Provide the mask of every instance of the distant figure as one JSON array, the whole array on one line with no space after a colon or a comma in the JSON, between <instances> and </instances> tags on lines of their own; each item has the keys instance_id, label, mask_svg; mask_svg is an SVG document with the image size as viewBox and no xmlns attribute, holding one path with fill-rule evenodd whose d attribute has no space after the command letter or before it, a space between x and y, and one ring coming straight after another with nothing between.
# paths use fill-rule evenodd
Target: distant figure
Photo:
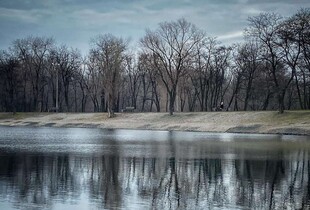
<instances>
[{"instance_id":1,"label":"distant figure","mask_svg":"<svg viewBox=\"0 0 310 210\"><path fill-rule=\"evenodd\" d=\"M220 104L220 110L222 111L224 107L224 105L223 100Z\"/></svg>"}]
</instances>

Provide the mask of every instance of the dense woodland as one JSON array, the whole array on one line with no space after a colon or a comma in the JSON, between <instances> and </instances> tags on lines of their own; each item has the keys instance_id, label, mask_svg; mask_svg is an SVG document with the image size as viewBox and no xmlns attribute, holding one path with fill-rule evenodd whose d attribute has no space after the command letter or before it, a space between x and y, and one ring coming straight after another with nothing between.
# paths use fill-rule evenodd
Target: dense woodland
<instances>
[{"instance_id":1,"label":"dense woodland","mask_svg":"<svg viewBox=\"0 0 310 210\"><path fill-rule=\"evenodd\" d=\"M244 31L244 42L227 46L222 45L216 38L206 36L207 32L184 19L180 19L176 21L159 23L158 27L154 30L147 30L140 40L138 49L130 49L130 45L126 38L118 37L111 34L102 34L91 39L91 47L88 55L82 56L79 50L63 45L58 45L53 38L31 36L21 39L14 40L9 48L0 51L0 111L11 112L45 112L55 110L62 112L108 112L110 117L114 117L114 112L120 112L131 106L138 112L166 111L172 114L176 111L216 111L220 109L220 102L224 102L224 110L230 111L245 110L278 110L282 113L286 109L310 109L310 9L301 9L296 14L285 18L273 13L265 13L248 18L248 24Z\"/></svg>"}]
</instances>

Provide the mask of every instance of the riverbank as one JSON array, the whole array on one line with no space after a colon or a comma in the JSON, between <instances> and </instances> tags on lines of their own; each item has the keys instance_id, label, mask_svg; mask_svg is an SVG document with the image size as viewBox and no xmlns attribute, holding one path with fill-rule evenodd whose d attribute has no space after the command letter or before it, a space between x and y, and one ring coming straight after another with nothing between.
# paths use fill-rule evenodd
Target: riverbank
<instances>
[{"instance_id":1,"label":"riverbank","mask_svg":"<svg viewBox=\"0 0 310 210\"><path fill-rule=\"evenodd\" d=\"M138 129L161 130L197 131L212 132L245 133L279 134L310 135L310 111L287 111L283 114L279 114L275 111L261 111L255 112L249 111L247 112L209 112L175 113L172 117L167 113L117 113L115 118L109 119L106 113L17 113L13 116L12 113L0 113L0 125L5 126L37 126L60 127L87 127L113 129Z\"/></svg>"}]
</instances>

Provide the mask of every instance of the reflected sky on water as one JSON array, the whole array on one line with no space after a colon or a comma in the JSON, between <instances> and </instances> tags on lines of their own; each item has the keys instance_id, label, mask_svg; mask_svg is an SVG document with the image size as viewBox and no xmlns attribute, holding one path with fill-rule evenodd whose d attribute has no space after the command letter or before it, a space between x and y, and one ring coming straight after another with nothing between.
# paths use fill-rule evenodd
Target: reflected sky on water
<instances>
[{"instance_id":1,"label":"reflected sky on water","mask_svg":"<svg viewBox=\"0 0 310 210\"><path fill-rule=\"evenodd\" d=\"M302 136L223 134L192 132L146 131L124 130L110 130L75 128L41 128L19 127L0 127L0 209L147 209L305 209L310 208L310 152L310 138Z\"/></svg>"}]
</instances>

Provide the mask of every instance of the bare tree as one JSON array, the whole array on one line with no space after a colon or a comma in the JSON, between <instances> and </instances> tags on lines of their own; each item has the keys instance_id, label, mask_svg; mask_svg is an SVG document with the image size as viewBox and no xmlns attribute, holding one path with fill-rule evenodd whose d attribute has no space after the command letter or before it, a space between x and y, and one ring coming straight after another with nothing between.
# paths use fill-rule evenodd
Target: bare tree
<instances>
[{"instance_id":1,"label":"bare tree","mask_svg":"<svg viewBox=\"0 0 310 210\"><path fill-rule=\"evenodd\" d=\"M180 19L175 22L164 22L159 24L159 28L155 31L147 30L145 36L141 39L141 43L144 48L155 55L157 59L155 65L159 75L162 81L166 88L167 92L169 96L169 114L173 116L175 100L177 93L177 86L180 78L186 75L188 68L184 65L187 59L192 55L194 46L200 42L204 37L204 33L197 29L196 26L188 22L184 19Z\"/></svg>"},{"instance_id":2,"label":"bare tree","mask_svg":"<svg viewBox=\"0 0 310 210\"><path fill-rule=\"evenodd\" d=\"M140 41L141 47L138 51L127 53L127 42L112 35L105 35L99 36L92 40L91 50L86 60L82 61L79 52L68 47L55 45L53 39L41 37L28 37L14 41L12 46L1 55L0 100L0 110L5 111L16 109L16 111L47 111L58 100L63 111L85 111L93 108L95 112L108 111L111 118L120 107L132 106L139 110L146 111L160 111L165 107L171 116L175 111L208 111L218 107L220 101L225 101L225 108L230 108L234 110L255 110L278 109L281 114L286 109L310 109L310 14L309 9L301 9L295 14L287 18L283 18L276 14L268 13L249 18L249 24L245 31L246 36L245 43L234 48L227 46L223 46L213 38L206 37L204 33L184 19L160 23L156 30L147 30L145 35ZM55 90L58 85L59 91Z\"/></svg>"},{"instance_id":3,"label":"bare tree","mask_svg":"<svg viewBox=\"0 0 310 210\"><path fill-rule=\"evenodd\" d=\"M210 93L209 99L210 103L209 104L211 109L215 107L218 107L218 104L222 102L230 84L231 79L229 78L228 73L230 69L230 64L232 47L219 46L215 48L214 57L211 67L210 78Z\"/></svg>"},{"instance_id":4,"label":"bare tree","mask_svg":"<svg viewBox=\"0 0 310 210\"><path fill-rule=\"evenodd\" d=\"M203 43L203 49L201 49L197 48L196 61L197 64L196 73L198 73L198 85L197 89L199 89L200 96L199 98L201 111L207 111L208 109L208 102L211 83L210 79L212 79L210 76L212 69L213 71L212 64L215 54L216 46L217 44L215 39L214 38L210 38Z\"/></svg>"},{"instance_id":5,"label":"bare tree","mask_svg":"<svg viewBox=\"0 0 310 210\"><path fill-rule=\"evenodd\" d=\"M280 46L282 47L284 56L285 63L291 70L295 80L295 86L297 93L300 108L303 109L309 107L307 97L308 99L307 92L310 96L310 92L307 91L307 87L310 88L309 84L307 85L307 80L308 82L310 78L309 76L310 70L309 66L310 62L310 52L309 54L310 46L310 9L302 9L297 13L280 24L279 37L280 35L281 41ZM308 74L306 71L308 68Z\"/></svg>"},{"instance_id":6,"label":"bare tree","mask_svg":"<svg viewBox=\"0 0 310 210\"><path fill-rule=\"evenodd\" d=\"M248 108L250 97L253 93L253 83L256 76L256 72L261 64L259 61L259 48L255 42L247 42L241 45L237 45L234 57L235 68L232 72L234 76L234 83L235 87L232 93L231 99L229 105L230 106L234 97L235 99L235 104L237 104L237 100L238 93L244 89L244 93L242 96L244 102L243 105L243 110L247 110ZM235 109L238 110L238 109L235 105Z\"/></svg>"},{"instance_id":7,"label":"bare tree","mask_svg":"<svg viewBox=\"0 0 310 210\"><path fill-rule=\"evenodd\" d=\"M100 35L92 41L93 45L92 52L94 56L95 62L97 63L102 74L103 84L104 89L107 100L107 108L109 117L114 117L115 107L117 100L121 78L121 75L124 70L124 63L125 51L127 47L127 43L121 38L118 38L110 34Z\"/></svg>"},{"instance_id":8,"label":"bare tree","mask_svg":"<svg viewBox=\"0 0 310 210\"><path fill-rule=\"evenodd\" d=\"M160 95L158 78L159 76L156 70L153 70L157 68L156 67L154 60L155 62L155 57L153 54L143 53L139 56L139 61L138 67L141 74L142 86L143 91L142 102L142 111L144 111L144 109L146 101L150 101L150 110L151 112L153 108L153 104L155 104L157 113L158 112L160 112L160 99L161 99Z\"/></svg>"},{"instance_id":9,"label":"bare tree","mask_svg":"<svg viewBox=\"0 0 310 210\"><path fill-rule=\"evenodd\" d=\"M14 49L19 58L23 62L23 67L29 76L31 84L32 90L32 95L33 101L32 99L33 109L31 110L40 111L39 102L43 103L42 102L42 98L40 98L44 89L47 84L47 82L43 79L45 74L46 66L46 60L49 53L54 44L54 40L50 38L36 37L29 37L25 39L19 39L14 42Z\"/></svg>"},{"instance_id":10,"label":"bare tree","mask_svg":"<svg viewBox=\"0 0 310 210\"><path fill-rule=\"evenodd\" d=\"M262 59L266 61L272 77L275 87L278 99L278 105L279 113L283 113L285 108L284 102L286 91L290 84L293 79L294 71L288 72L283 63L283 55L280 44L281 41L279 35L279 26L283 18L276 14L272 13L264 13L257 16L249 18L249 26L246 30L246 34L256 39L259 43L262 48L262 52L261 53Z\"/></svg>"},{"instance_id":11,"label":"bare tree","mask_svg":"<svg viewBox=\"0 0 310 210\"><path fill-rule=\"evenodd\" d=\"M234 60L235 64L233 70L232 68L233 81L231 86L232 90L231 97L228 104L227 109L228 110L229 110L233 102L234 101L235 101L234 106L233 105L235 111L238 111L238 96L241 89L241 86L244 75L244 71L245 72L247 68L246 63L243 62L243 56L239 54L238 50L234 56Z\"/></svg>"},{"instance_id":12,"label":"bare tree","mask_svg":"<svg viewBox=\"0 0 310 210\"><path fill-rule=\"evenodd\" d=\"M129 95L130 99L130 106L135 107L133 108L137 109L137 104L139 91L141 86L141 81L140 79L141 75L140 68L137 67L139 66L135 63L135 59L133 54L129 54L125 56L125 72L124 76L125 76L128 88Z\"/></svg>"},{"instance_id":13,"label":"bare tree","mask_svg":"<svg viewBox=\"0 0 310 210\"><path fill-rule=\"evenodd\" d=\"M86 58L83 58L81 64L79 69L78 67L78 71L76 75L76 79L80 87L81 93L80 91L81 97L81 111L84 112L85 112L87 100L88 99L87 84L86 76L87 76L86 68L87 64Z\"/></svg>"},{"instance_id":14,"label":"bare tree","mask_svg":"<svg viewBox=\"0 0 310 210\"><path fill-rule=\"evenodd\" d=\"M65 103L65 111L71 111L72 104L71 106L70 102L69 97L72 85L77 72L80 67L81 63L81 57L80 52L76 49L69 49L65 46L61 46L55 50L55 55L54 61L58 64L57 68L58 74L60 78L61 83L61 94L63 94L63 96ZM59 107L62 109L64 108Z\"/></svg>"},{"instance_id":15,"label":"bare tree","mask_svg":"<svg viewBox=\"0 0 310 210\"><path fill-rule=\"evenodd\" d=\"M0 53L0 81L0 88L2 89L0 98L2 98L4 103L5 103L6 110L4 111L10 111L14 114L16 113L17 105L17 101L18 89L20 81L20 73L19 62L14 55L13 55L6 51L4 51Z\"/></svg>"},{"instance_id":16,"label":"bare tree","mask_svg":"<svg viewBox=\"0 0 310 210\"><path fill-rule=\"evenodd\" d=\"M83 68L83 72L85 75L85 83L84 83L88 93L93 103L93 111L95 112L99 112L100 110L100 102L99 104L100 98L100 92L101 94L103 88L102 73L101 73L98 65L99 65L96 61L96 55L92 51L89 56L88 61ZM86 70L85 68L86 65Z\"/></svg>"},{"instance_id":17,"label":"bare tree","mask_svg":"<svg viewBox=\"0 0 310 210\"><path fill-rule=\"evenodd\" d=\"M142 87L142 97L141 95L142 101L141 110L142 112L145 111L146 102L149 100L151 100L153 99L149 96L151 91L152 85L151 87L151 82L149 79L148 74L148 70L147 59L148 55L146 54L141 53L138 58L138 64L137 69L138 67L140 74L140 78Z\"/></svg>"}]
</instances>

